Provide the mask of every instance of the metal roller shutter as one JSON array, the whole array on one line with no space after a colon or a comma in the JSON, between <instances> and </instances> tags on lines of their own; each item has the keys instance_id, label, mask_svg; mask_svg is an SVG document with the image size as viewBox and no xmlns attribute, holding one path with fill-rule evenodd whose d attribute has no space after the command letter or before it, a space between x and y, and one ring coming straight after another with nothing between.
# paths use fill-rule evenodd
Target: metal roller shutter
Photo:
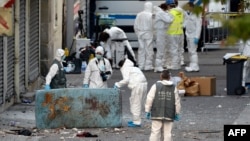
<instances>
[{"instance_id":1,"label":"metal roller shutter","mask_svg":"<svg viewBox=\"0 0 250 141\"><path fill-rule=\"evenodd\" d=\"M25 40L26 42L25 34L26 32L25 24L26 4L26 0L20 0L20 12L19 29L20 33L19 31L19 52L20 50L19 55L19 90L21 94L25 93L26 89L25 91Z\"/></svg>"},{"instance_id":2,"label":"metal roller shutter","mask_svg":"<svg viewBox=\"0 0 250 141\"><path fill-rule=\"evenodd\" d=\"M29 81L30 83L35 81L38 78L39 74L39 0L30 0L30 12L29 31Z\"/></svg>"},{"instance_id":3,"label":"metal roller shutter","mask_svg":"<svg viewBox=\"0 0 250 141\"><path fill-rule=\"evenodd\" d=\"M14 57L15 49L15 43L14 36L11 36L7 38L7 74L5 74L7 77L7 90L5 100L9 101L14 95L14 73L15 55Z\"/></svg>"},{"instance_id":4,"label":"metal roller shutter","mask_svg":"<svg viewBox=\"0 0 250 141\"><path fill-rule=\"evenodd\" d=\"M4 79L3 75L4 76L3 71L4 65L3 67L4 62L3 64L4 57L3 56L3 47L4 49L3 44L3 38L4 37L0 36L0 105L3 104L4 99L3 101L4 91Z\"/></svg>"}]
</instances>

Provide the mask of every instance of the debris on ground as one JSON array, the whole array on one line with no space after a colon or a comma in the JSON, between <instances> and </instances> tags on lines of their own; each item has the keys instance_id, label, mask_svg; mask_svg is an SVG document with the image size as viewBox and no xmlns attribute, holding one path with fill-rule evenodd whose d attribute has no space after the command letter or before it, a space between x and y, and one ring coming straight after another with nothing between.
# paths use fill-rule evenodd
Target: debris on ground
<instances>
[{"instance_id":1,"label":"debris on ground","mask_svg":"<svg viewBox=\"0 0 250 141\"><path fill-rule=\"evenodd\" d=\"M79 132L81 133L77 133L76 136L79 137L99 137L96 135L92 134L89 132Z\"/></svg>"}]
</instances>

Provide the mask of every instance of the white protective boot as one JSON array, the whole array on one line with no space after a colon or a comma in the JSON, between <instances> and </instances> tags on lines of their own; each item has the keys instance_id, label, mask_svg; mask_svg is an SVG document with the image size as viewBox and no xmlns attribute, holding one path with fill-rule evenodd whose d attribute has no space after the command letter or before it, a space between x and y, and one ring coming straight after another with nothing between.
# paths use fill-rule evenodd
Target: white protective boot
<instances>
[{"instance_id":1,"label":"white protective boot","mask_svg":"<svg viewBox=\"0 0 250 141\"><path fill-rule=\"evenodd\" d=\"M188 72L199 72L198 57L197 53L190 56L190 63L188 67L185 67L185 70Z\"/></svg>"}]
</instances>

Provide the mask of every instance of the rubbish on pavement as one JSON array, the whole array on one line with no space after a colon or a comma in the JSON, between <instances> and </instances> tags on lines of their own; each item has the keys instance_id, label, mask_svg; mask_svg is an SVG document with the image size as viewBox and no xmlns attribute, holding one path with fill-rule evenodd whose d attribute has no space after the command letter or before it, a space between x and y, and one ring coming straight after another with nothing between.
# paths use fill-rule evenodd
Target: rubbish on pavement
<instances>
[{"instance_id":1,"label":"rubbish on pavement","mask_svg":"<svg viewBox=\"0 0 250 141\"><path fill-rule=\"evenodd\" d=\"M27 136L31 136L32 132L30 130L26 129L14 129L9 131L13 131L17 133L15 134Z\"/></svg>"},{"instance_id":2,"label":"rubbish on pavement","mask_svg":"<svg viewBox=\"0 0 250 141\"><path fill-rule=\"evenodd\" d=\"M78 132L76 136L79 137L99 137L96 135L94 135L89 132L80 132L79 134Z\"/></svg>"},{"instance_id":3,"label":"rubbish on pavement","mask_svg":"<svg viewBox=\"0 0 250 141\"><path fill-rule=\"evenodd\" d=\"M199 85L196 81L192 80L185 75L184 72L179 72L179 76L181 77L181 81L178 83L177 88L180 90L185 90L185 96L198 96L199 94Z\"/></svg>"},{"instance_id":4,"label":"rubbish on pavement","mask_svg":"<svg viewBox=\"0 0 250 141\"><path fill-rule=\"evenodd\" d=\"M218 105L217 108L222 108L222 106L220 105Z\"/></svg>"},{"instance_id":5,"label":"rubbish on pavement","mask_svg":"<svg viewBox=\"0 0 250 141\"><path fill-rule=\"evenodd\" d=\"M212 76L201 76L199 77L190 77L190 79L198 83L199 83L199 95L202 96L209 96L216 95L216 78Z\"/></svg>"},{"instance_id":6,"label":"rubbish on pavement","mask_svg":"<svg viewBox=\"0 0 250 141\"><path fill-rule=\"evenodd\" d=\"M25 103L28 104L32 103L32 101L28 99L23 98L21 101L23 102L21 103Z\"/></svg>"}]
</instances>

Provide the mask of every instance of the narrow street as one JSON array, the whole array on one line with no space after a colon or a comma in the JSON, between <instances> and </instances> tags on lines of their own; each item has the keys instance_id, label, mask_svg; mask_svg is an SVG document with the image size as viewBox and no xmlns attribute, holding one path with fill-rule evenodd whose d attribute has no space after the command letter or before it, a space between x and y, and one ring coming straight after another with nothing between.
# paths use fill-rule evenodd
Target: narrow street
<instances>
[{"instance_id":1,"label":"narrow street","mask_svg":"<svg viewBox=\"0 0 250 141\"><path fill-rule=\"evenodd\" d=\"M227 53L234 53L238 51L237 49L214 49L203 52L199 52L199 57L200 71L193 73L184 73L188 76L214 76L216 79L216 95L210 96L198 96L192 97L182 96L181 101L182 107L180 121L175 122L173 130L173 139L176 141L224 141L223 135L224 125L231 124L249 124L250 108L250 97L249 93L240 96L236 95L228 95L224 89L226 88L226 65L223 65L223 56ZM123 127L119 128L92 128L76 129L78 128L68 129L61 128L55 129L46 129L44 130L36 129L35 112L35 101L29 104L25 103L17 104L0 114L0 140L3 141L52 141L50 140L57 141L63 140L70 141L76 141L80 140L89 141L147 141L150 134L150 120L145 119L143 114L143 123L141 128L127 128L126 122L132 118L129 109L129 104L130 90L126 87L121 89L122 99L122 122ZM67 77L69 87L82 87L83 74L68 74ZM148 80L148 90L159 78L159 73L155 73L152 71L144 72ZM13 135L16 132L10 132L10 130L22 129L22 128L31 130L33 135L29 136ZM114 83L122 78L119 70L114 70L114 74L109 82L109 87L113 87ZM97 135L99 137L76 137L77 132L88 132L93 135ZM185 60L188 64L188 53L185 53ZM177 75L178 71L171 71L172 75Z\"/></svg>"}]
</instances>

